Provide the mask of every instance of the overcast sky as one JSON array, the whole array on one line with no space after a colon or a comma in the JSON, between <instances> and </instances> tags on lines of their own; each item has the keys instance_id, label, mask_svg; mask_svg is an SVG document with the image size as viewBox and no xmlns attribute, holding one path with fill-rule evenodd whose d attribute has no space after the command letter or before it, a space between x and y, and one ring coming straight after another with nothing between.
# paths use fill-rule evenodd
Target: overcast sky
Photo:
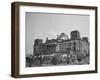
<instances>
[{"instance_id":1,"label":"overcast sky","mask_svg":"<svg viewBox=\"0 0 100 80\"><path fill-rule=\"evenodd\" d=\"M38 38L43 39L45 42L47 36L49 39L56 38L56 36L63 32L63 33L67 34L70 39L70 32L74 30L79 30L80 32L81 37L89 37L89 15L79 15L65 14L67 15L61 14L51 14L41 13L37 13L27 12L25 15L25 22L26 20L25 25L25 48L26 54L33 54L33 50L34 40Z\"/></svg>"}]
</instances>

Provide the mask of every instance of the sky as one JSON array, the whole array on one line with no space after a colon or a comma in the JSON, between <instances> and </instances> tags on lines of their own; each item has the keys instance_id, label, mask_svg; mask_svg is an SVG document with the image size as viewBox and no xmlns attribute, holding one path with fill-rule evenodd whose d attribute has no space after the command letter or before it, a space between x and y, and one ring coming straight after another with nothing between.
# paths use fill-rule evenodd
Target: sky
<instances>
[{"instance_id":1,"label":"sky","mask_svg":"<svg viewBox=\"0 0 100 80\"><path fill-rule=\"evenodd\" d=\"M65 33L70 39L70 32L74 30L76 30L80 31L81 38L82 37L89 37L87 38L91 37L89 35L89 25L90 27L89 22L90 22L89 18L89 15L85 15L69 14L58 14L42 13L26 12L25 17L25 50L26 54L33 54L33 50L34 40L38 38L39 39L43 39L43 41L44 43L47 37L49 38L47 39L52 39L58 37L56 36L62 33Z\"/></svg>"}]
</instances>

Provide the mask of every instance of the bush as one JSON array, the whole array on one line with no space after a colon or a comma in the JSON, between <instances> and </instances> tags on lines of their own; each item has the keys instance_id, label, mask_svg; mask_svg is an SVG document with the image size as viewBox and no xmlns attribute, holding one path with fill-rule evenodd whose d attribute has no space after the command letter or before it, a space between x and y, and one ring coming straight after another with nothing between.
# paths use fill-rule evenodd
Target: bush
<instances>
[{"instance_id":1,"label":"bush","mask_svg":"<svg viewBox=\"0 0 100 80\"><path fill-rule=\"evenodd\" d=\"M51 62L53 65L57 65L58 61L56 57L53 57Z\"/></svg>"},{"instance_id":2,"label":"bush","mask_svg":"<svg viewBox=\"0 0 100 80\"><path fill-rule=\"evenodd\" d=\"M78 54L77 57L77 59L79 62L82 61L82 60L84 56L82 54Z\"/></svg>"}]
</instances>

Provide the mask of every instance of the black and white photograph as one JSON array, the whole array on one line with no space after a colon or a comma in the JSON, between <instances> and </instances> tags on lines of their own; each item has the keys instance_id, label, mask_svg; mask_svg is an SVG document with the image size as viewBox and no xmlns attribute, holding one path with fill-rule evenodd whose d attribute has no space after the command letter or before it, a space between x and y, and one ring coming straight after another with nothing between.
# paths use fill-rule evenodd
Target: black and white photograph
<instances>
[{"instance_id":1,"label":"black and white photograph","mask_svg":"<svg viewBox=\"0 0 100 80\"><path fill-rule=\"evenodd\" d=\"M63 75L78 74L93 73L97 73L97 7L93 6L70 5L52 4L36 3L18 2L14 2L16 3L12 3L12 76L17 77L31 77L48 76Z\"/></svg>"},{"instance_id":2,"label":"black and white photograph","mask_svg":"<svg viewBox=\"0 0 100 80\"><path fill-rule=\"evenodd\" d=\"M50 66L71 65L88 65L90 62L90 32L89 28L90 17L89 15L75 14L56 14L42 13L26 12L25 15L25 35L25 45L26 63L26 67L35 67Z\"/></svg>"}]
</instances>

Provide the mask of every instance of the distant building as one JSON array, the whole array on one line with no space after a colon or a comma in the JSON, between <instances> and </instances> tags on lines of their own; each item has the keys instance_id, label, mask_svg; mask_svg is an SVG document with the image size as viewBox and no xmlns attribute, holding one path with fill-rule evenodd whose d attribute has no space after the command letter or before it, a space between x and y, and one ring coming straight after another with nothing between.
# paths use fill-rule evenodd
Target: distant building
<instances>
[{"instance_id":1,"label":"distant building","mask_svg":"<svg viewBox=\"0 0 100 80\"><path fill-rule=\"evenodd\" d=\"M88 37L80 37L80 32L76 30L74 32L73 30L70 34L71 38L67 38L69 37L64 33L61 33L59 36L58 34L56 39L50 39L50 40L47 38L44 44L42 39L36 39L34 45L33 49L34 51L33 55L36 56L43 56L41 57L46 56L53 56L58 55L62 56L66 55L68 59L69 57L70 59L69 61L70 63L74 61L74 62L78 60L81 60L82 57L82 59L85 58L87 56L89 56L89 42Z\"/></svg>"}]
</instances>

